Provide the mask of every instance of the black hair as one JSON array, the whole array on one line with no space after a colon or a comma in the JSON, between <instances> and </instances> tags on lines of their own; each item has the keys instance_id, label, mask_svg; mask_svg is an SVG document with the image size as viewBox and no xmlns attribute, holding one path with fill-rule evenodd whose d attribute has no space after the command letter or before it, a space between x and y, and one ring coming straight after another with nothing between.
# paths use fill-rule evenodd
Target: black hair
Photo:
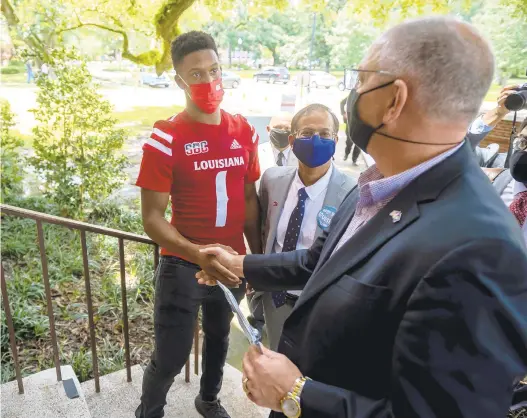
<instances>
[{"instance_id":1,"label":"black hair","mask_svg":"<svg viewBox=\"0 0 527 418\"><path fill-rule=\"evenodd\" d=\"M333 121L334 129L335 133L338 133L339 129L339 121L337 117L331 109L324 105L319 103L315 103L307 106L298 111L294 116L291 123L291 132L296 133L298 128L298 124L301 118L310 114L314 112L323 111L327 112L331 117Z\"/></svg>"},{"instance_id":2,"label":"black hair","mask_svg":"<svg viewBox=\"0 0 527 418\"><path fill-rule=\"evenodd\" d=\"M198 51L211 49L218 55L217 47L215 42L211 35L201 31L191 31L180 35L172 41L171 48L171 56L174 67L180 63L184 58L186 56L194 52Z\"/></svg>"}]
</instances>

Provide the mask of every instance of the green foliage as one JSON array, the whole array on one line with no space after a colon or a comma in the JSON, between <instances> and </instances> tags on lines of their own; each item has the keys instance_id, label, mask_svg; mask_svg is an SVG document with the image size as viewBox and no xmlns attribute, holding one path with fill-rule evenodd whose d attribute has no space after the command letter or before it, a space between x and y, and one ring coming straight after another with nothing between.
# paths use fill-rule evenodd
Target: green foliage
<instances>
[{"instance_id":1,"label":"green foliage","mask_svg":"<svg viewBox=\"0 0 527 418\"><path fill-rule=\"evenodd\" d=\"M23 73L25 71L23 68L12 66L8 66L0 69L0 74L4 75L19 74Z\"/></svg>"},{"instance_id":2,"label":"green foliage","mask_svg":"<svg viewBox=\"0 0 527 418\"><path fill-rule=\"evenodd\" d=\"M23 169L23 164L24 160L20 153L20 148L23 144L23 140L12 134L12 128L15 124L14 119L14 115L11 110L10 104L6 101L0 101L0 139L1 173L1 199L4 201L14 194L18 194L22 192Z\"/></svg>"},{"instance_id":3,"label":"green foliage","mask_svg":"<svg viewBox=\"0 0 527 418\"><path fill-rule=\"evenodd\" d=\"M85 64L75 56L62 50L55 50L52 55L51 67L54 72L48 77L40 77L37 83L40 88L37 97L38 110L33 110L38 124L33 130L35 137L34 145L35 157L30 161L44 180L46 195L52 198L61 208L64 215L82 215L86 209L107 197L122 184L125 178L123 170L126 164L126 158L119 154L125 140L125 131L115 128L116 120L111 116L112 106L98 94Z\"/></svg>"},{"instance_id":4,"label":"green foliage","mask_svg":"<svg viewBox=\"0 0 527 418\"><path fill-rule=\"evenodd\" d=\"M364 56L367 50L376 37L380 34L380 30L371 24L361 22L357 20L351 19L339 18L332 32L328 37L328 43L332 52L334 66L341 68L348 68L357 67Z\"/></svg>"},{"instance_id":5,"label":"green foliage","mask_svg":"<svg viewBox=\"0 0 527 418\"><path fill-rule=\"evenodd\" d=\"M36 242L36 230L34 221L5 216L2 220L2 260L6 269L7 287L15 328L20 361L23 374L27 375L52 366L50 359L51 345L39 251ZM49 273L61 364L71 364L81 381L93 378L91 355L88 342L89 332L83 273L81 245L78 232L56 225L44 225L44 232ZM108 373L124 368L123 333L118 243L116 238L87 233L90 274L100 373ZM152 348L153 268L153 246L125 241L125 261L132 361L136 363L147 361ZM142 232L142 224L138 209L138 203L134 202L130 210L122 205L103 203L90 213L88 222L137 233ZM14 378L14 374L5 319L3 314L1 318L0 341L2 380L6 381ZM60 208L42 198L19 198L12 203L20 207L55 214L60 213Z\"/></svg>"},{"instance_id":6,"label":"green foliage","mask_svg":"<svg viewBox=\"0 0 527 418\"><path fill-rule=\"evenodd\" d=\"M527 65L527 18L517 14L513 6L505 6L501 0L486 0L485 7L480 10L480 12L473 17L472 21L478 28L491 42L495 54L497 74L500 84L505 84L508 78L517 76L524 75Z\"/></svg>"}]
</instances>

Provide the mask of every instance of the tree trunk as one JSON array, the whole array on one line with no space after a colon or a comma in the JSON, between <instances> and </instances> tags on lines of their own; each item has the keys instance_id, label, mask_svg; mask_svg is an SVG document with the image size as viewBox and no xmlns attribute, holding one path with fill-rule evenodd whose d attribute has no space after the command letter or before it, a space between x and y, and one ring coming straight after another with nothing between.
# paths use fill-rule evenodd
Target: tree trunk
<instances>
[{"instance_id":1,"label":"tree trunk","mask_svg":"<svg viewBox=\"0 0 527 418\"><path fill-rule=\"evenodd\" d=\"M18 38L24 42L36 56L37 60L42 61L49 61L49 55L46 50L44 42L36 35L30 32L28 35L20 25L20 21L13 8L9 0L1 0L1 11L5 19L9 29L17 34Z\"/></svg>"},{"instance_id":2,"label":"tree trunk","mask_svg":"<svg viewBox=\"0 0 527 418\"><path fill-rule=\"evenodd\" d=\"M163 40L163 50L162 55L158 62L156 62L156 72L159 74L172 67L171 56L171 42L181 33L178 25L179 19L184 12L196 1L194 0L169 0L161 7L156 16L155 21L157 35Z\"/></svg>"},{"instance_id":3,"label":"tree trunk","mask_svg":"<svg viewBox=\"0 0 527 418\"><path fill-rule=\"evenodd\" d=\"M279 61L279 58L275 48L271 49L270 47L271 54L272 52L273 62L273 66L274 66L278 65Z\"/></svg>"}]
</instances>

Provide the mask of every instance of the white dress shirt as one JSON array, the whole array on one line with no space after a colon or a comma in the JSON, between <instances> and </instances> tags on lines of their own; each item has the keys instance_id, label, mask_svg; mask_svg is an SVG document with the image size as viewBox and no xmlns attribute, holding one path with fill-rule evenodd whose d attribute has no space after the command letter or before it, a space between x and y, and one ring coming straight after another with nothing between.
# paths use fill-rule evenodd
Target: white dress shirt
<instances>
[{"instance_id":1,"label":"white dress shirt","mask_svg":"<svg viewBox=\"0 0 527 418\"><path fill-rule=\"evenodd\" d=\"M296 249L297 250L310 248L315 239L317 227L317 216L323 207L324 202L333 170L333 165L331 165L326 174L311 186L305 187L297 172L289 190L278 224L275 244L273 249L277 253L282 252L286 233L290 217L298 202L298 191L304 187L308 197L305 203L305 209ZM289 291L288 293L299 295L301 291Z\"/></svg>"},{"instance_id":2,"label":"white dress shirt","mask_svg":"<svg viewBox=\"0 0 527 418\"><path fill-rule=\"evenodd\" d=\"M516 181L514 181L513 190L514 196L521 192L527 191L527 186L523 183ZM527 221L525 221L523 226L522 229L525 242L527 245Z\"/></svg>"},{"instance_id":3,"label":"white dress shirt","mask_svg":"<svg viewBox=\"0 0 527 418\"><path fill-rule=\"evenodd\" d=\"M480 134L488 132L492 130L493 128L485 123L482 116L477 117L472 123L469 128L469 133L476 134Z\"/></svg>"},{"instance_id":4,"label":"white dress shirt","mask_svg":"<svg viewBox=\"0 0 527 418\"><path fill-rule=\"evenodd\" d=\"M280 152L282 152L284 156L283 161L283 166L287 166L289 164L287 164L290 152L291 152L291 146L289 146L285 149L282 151L280 151L273 146L271 145L273 152L274 158L274 162L276 166L278 161L278 156Z\"/></svg>"}]
</instances>

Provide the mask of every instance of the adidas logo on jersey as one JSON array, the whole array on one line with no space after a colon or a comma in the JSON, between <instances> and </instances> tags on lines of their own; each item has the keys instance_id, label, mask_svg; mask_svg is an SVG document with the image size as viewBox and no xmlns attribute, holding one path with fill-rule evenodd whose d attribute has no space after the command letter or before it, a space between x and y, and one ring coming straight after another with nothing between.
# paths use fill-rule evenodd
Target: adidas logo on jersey
<instances>
[{"instance_id":1,"label":"adidas logo on jersey","mask_svg":"<svg viewBox=\"0 0 527 418\"><path fill-rule=\"evenodd\" d=\"M231 150L237 149L241 149L242 147L238 142L236 139L234 139L230 147Z\"/></svg>"}]
</instances>

